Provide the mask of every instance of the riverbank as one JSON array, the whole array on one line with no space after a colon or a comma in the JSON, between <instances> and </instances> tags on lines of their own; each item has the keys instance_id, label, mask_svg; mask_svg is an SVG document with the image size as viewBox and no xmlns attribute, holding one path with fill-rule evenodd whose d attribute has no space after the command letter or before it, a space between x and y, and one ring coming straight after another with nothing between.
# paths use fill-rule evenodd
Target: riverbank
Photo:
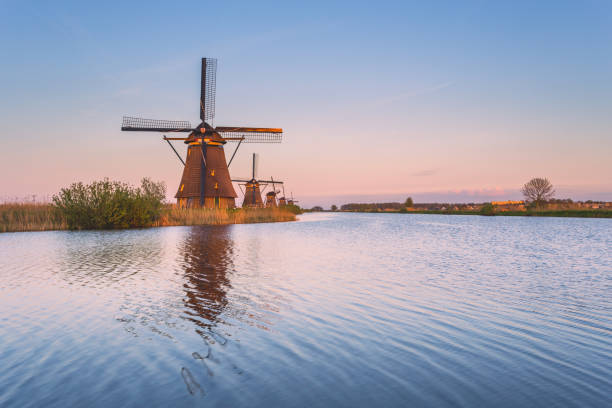
<instances>
[{"instance_id":1,"label":"riverbank","mask_svg":"<svg viewBox=\"0 0 612 408\"><path fill-rule=\"evenodd\" d=\"M183 209L168 205L162 209L160 217L152 223L153 227L171 226L216 225L239 224L273 222L284 222L296 220L296 215L289 211L278 208L261 208L239 209ZM11 203L7 204L0 204L0 232L18 232L33 231L66 230L70 229L65 217L50 204L20 203Z\"/></svg>"},{"instance_id":2,"label":"riverbank","mask_svg":"<svg viewBox=\"0 0 612 408\"><path fill-rule=\"evenodd\" d=\"M612 218L612 210L606 209L578 209L574 210L568 209L553 210L544 209L540 210L512 211L494 211L490 213L486 213L479 211L455 210L416 210L394 211L340 211L344 212L373 213L408 214L431 214L454 215L470 215L493 216L512 216L535 217L563 217L586 218Z\"/></svg>"}]
</instances>

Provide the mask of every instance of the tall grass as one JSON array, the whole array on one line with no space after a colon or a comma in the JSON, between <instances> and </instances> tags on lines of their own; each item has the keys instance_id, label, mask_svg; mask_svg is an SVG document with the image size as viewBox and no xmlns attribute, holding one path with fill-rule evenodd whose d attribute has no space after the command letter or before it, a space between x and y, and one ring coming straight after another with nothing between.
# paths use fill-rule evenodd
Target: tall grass
<instances>
[{"instance_id":1,"label":"tall grass","mask_svg":"<svg viewBox=\"0 0 612 408\"><path fill-rule=\"evenodd\" d=\"M202 209L198 208L186 209L178 208L172 205L166 205L160 211L160 216L148 226L213 225L238 224L272 222L296 221L296 215L286 209L270 208L236 209ZM62 230L71 229L64 214L51 204L15 203L0 204L0 232L40 231L51 230Z\"/></svg>"},{"instance_id":2,"label":"tall grass","mask_svg":"<svg viewBox=\"0 0 612 408\"><path fill-rule=\"evenodd\" d=\"M64 216L55 208L49 204L23 203L6 203L0 205L0 232L34 231L55 230L67 229L68 225Z\"/></svg>"},{"instance_id":3,"label":"tall grass","mask_svg":"<svg viewBox=\"0 0 612 408\"><path fill-rule=\"evenodd\" d=\"M193 225L212 225L235 224L273 222L294 221L297 217L291 212L277 208L256 208L234 209L213 209L191 208L180 208L173 206L167 206L164 210L159 220L155 225L162 226Z\"/></svg>"}]
</instances>

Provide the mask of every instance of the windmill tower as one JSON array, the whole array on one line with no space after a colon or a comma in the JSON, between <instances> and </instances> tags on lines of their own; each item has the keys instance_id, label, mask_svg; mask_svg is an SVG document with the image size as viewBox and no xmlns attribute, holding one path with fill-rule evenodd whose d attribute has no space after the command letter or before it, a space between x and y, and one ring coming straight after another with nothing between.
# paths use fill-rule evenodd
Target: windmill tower
<instances>
[{"instance_id":1,"label":"windmill tower","mask_svg":"<svg viewBox=\"0 0 612 408\"><path fill-rule=\"evenodd\" d=\"M233 187L229 173L229 167L241 143L280 143L282 139L282 128L257 128L220 126L214 127L210 124L215 116L216 76L217 60L212 58L202 58L200 109L200 124L194 128L188 121L170 121L127 117L123 117L122 131L140 131L170 133L189 133L188 137L171 137L163 136L184 166L181 181L175 197L180 207L230 208L235 206L236 193ZM187 146L187 156L184 161L171 143L172 140L182 140ZM228 163L225 158L224 145L228 142L238 143Z\"/></svg>"},{"instance_id":2,"label":"windmill tower","mask_svg":"<svg viewBox=\"0 0 612 408\"><path fill-rule=\"evenodd\" d=\"M262 191L261 186L264 190L270 184L283 184L283 181L267 180L263 180L257 179L258 155L254 153L252 160L252 175L250 179L243 178L241 179L234 179L231 181L239 183L239 186L244 186L244 197L242 205L243 208L250 207L264 207L264 203L261 195ZM268 193L266 196L266 207L268 203ZM275 200L275 193L274 194L274 202Z\"/></svg>"}]
</instances>

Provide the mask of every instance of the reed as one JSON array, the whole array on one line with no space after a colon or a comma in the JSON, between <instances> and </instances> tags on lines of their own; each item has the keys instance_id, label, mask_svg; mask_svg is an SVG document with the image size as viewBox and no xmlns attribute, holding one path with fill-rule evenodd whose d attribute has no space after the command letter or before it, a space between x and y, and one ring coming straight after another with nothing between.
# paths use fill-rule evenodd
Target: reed
<instances>
[{"instance_id":1,"label":"reed","mask_svg":"<svg viewBox=\"0 0 612 408\"><path fill-rule=\"evenodd\" d=\"M274 208L230 209L204 209L196 208L184 209L171 205L167 205L162 209L160 217L150 225L159 227L166 226L213 225L238 224L296 221L296 215L284 209ZM0 204L0 232L44 231L49 230L65 230L70 228L64 214L51 204L19 203Z\"/></svg>"},{"instance_id":2,"label":"reed","mask_svg":"<svg viewBox=\"0 0 612 408\"><path fill-rule=\"evenodd\" d=\"M65 218L55 207L49 204L37 203L5 203L0 205L0 232L36 231L55 230L61 230L69 228Z\"/></svg>"},{"instance_id":3,"label":"reed","mask_svg":"<svg viewBox=\"0 0 612 408\"><path fill-rule=\"evenodd\" d=\"M294 213L278 208L262 208L228 209L179 208L175 206L169 206L164 209L160 218L156 225L158 226L201 225L214 225L237 224L293 221L297 219Z\"/></svg>"}]
</instances>

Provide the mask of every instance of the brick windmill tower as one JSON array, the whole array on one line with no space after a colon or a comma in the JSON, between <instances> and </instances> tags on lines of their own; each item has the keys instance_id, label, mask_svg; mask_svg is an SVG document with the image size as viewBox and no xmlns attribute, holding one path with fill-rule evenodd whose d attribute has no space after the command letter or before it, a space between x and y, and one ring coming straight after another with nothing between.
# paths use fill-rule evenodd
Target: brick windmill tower
<instances>
[{"instance_id":1,"label":"brick windmill tower","mask_svg":"<svg viewBox=\"0 0 612 408\"><path fill-rule=\"evenodd\" d=\"M231 208L235 206L236 195L229 173L229 167L241 143L280 143L282 139L282 128L261 128L220 126L214 127L210 124L215 116L216 74L217 60L212 58L202 58L200 109L200 124L194 128L188 121L170 121L127 117L123 117L122 131L139 131L169 133L189 133L188 137L171 137L163 136L184 166L182 178L175 196L179 207ZM171 140L182 140L187 146L187 155L184 161L172 144ZM225 156L224 145L229 142L238 143L228 163Z\"/></svg>"}]
</instances>

